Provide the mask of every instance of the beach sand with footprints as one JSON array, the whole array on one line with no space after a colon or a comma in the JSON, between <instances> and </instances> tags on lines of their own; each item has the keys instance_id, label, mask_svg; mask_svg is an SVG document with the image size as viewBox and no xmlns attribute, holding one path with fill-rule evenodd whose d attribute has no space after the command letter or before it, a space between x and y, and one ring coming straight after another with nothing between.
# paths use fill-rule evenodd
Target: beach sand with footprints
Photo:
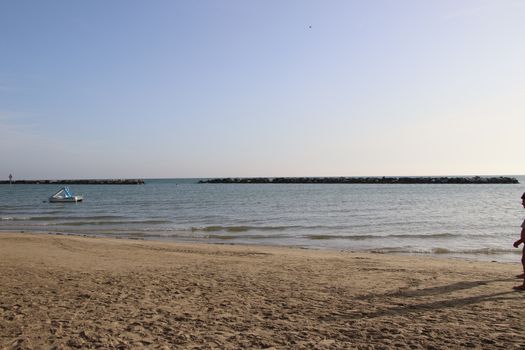
<instances>
[{"instance_id":1,"label":"beach sand with footprints","mask_svg":"<svg viewBox=\"0 0 525 350\"><path fill-rule=\"evenodd\" d=\"M513 278L521 269L518 255L515 264L379 254L369 254L257 246L186 244L40 234L0 233L0 349L72 348L147 349L373 349L508 349L525 348L525 294L511 288L521 282Z\"/></svg>"}]
</instances>

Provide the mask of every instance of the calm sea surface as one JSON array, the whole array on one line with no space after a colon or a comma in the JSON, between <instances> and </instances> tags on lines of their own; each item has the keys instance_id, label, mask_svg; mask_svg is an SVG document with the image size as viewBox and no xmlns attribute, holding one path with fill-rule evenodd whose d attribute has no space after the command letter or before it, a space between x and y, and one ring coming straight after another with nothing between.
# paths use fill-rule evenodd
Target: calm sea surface
<instances>
[{"instance_id":1,"label":"calm sea surface","mask_svg":"<svg viewBox=\"0 0 525 350\"><path fill-rule=\"evenodd\" d=\"M514 240L519 238L520 226L525 216L520 197L525 190L525 176L518 176L518 185L467 185L305 184L198 184L196 179L147 179L145 185L70 185L73 192L84 196L84 202L63 204L46 202L48 198L61 187L56 185L0 185L0 231L15 230L70 233L114 237L218 243L230 243L280 245L344 250L427 254L502 261L519 261L520 250L511 247Z\"/></svg>"}]
</instances>

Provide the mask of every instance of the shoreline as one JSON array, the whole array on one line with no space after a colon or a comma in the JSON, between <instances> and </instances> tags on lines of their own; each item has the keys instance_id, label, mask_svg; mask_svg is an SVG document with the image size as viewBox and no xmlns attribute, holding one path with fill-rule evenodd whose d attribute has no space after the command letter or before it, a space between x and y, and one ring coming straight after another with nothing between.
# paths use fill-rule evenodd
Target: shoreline
<instances>
[{"instance_id":1,"label":"shoreline","mask_svg":"<svg viewBox=\"0 0 525 350\"><path fill-rule=\"evenodd\" d=\"M50 235L95 238L125 240L151 242L204 245L245 246L249 247L297 249L312 251L320 251L365 254L389 255L396 256L412 256L418 258L427 258L448 259L479 262L505 263L510 264L519 263L522 250L518 249L512 252L500 253L475 253L433 252L410 252L382 251L381 248L366 250L356 250L318 246L306 246L279 244L265 244L233 242L228 239L221 240L217 239L211 241L207 238L199 238L185 239L180 237L172 238L161 238L157 236L150 237L112 236L105 234L70 232L27 230L0 229L0 234L27 234Z\"/></svg>"},{"instance_id":2,"label":"shoreline","mask_svg":"<svg viewBox=\"0 0 525 350\"><path fill-rule=\"evenodd\" d=\"M525 345L522 323L525 306L524 294L511 289L520 282L513 277L521 269L519 264L483 262L386 254L355 253L280 247L183 243L47 234L1 232L0 240L0 348L85 348L96 347L128 349L133 348L266 348L285 349L308 348L342 349L397 348L476 348L493 349L516 348Z\"/></svg>"}]
</instances>

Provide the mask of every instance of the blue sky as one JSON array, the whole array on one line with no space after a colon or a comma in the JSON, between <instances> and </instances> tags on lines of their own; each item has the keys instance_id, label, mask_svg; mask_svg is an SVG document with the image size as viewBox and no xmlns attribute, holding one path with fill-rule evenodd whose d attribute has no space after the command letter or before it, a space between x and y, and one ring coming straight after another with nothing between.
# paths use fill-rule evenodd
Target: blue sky
<instances>
[{"instance_id":1,"label":"blue sky","mask_svg":"<svg viewBox=\"0 0 525 350\"><path fill-rule=\"evenodd\" d=\"M345 1L31 1L0 1L0 179L12 174L17 178L206 177L239 176L360 176L525 174L522 149L525 139L525 2L519 0Z\"/></svg>"}]
</instances>

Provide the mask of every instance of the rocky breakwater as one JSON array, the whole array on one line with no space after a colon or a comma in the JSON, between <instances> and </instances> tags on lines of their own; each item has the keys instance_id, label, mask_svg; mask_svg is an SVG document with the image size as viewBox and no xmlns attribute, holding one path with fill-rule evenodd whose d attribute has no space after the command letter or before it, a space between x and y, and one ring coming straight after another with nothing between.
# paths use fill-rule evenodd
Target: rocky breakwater
<instances>
[{"instance_id":1,"label":"rocky breakwater","mask_svg":"<svg viewBox=\"0 0 525 350\"><path fill-rule=\"evenodd\" d=\"M472 177L288 177L266 178L223 178L202 180L198 183L212 183L235 184L518 184L519 182L516 178L506 177L483 177L476 176Z\"/></svg>"},{"instance_id":2,"label":"rocky breakwater","mask_svg":"<svg viewBox=\"0 0 525 350\"><path fill-rule=\"evenodd\" d=\"M143 179L78 179L74 180L27 180L5 181L0 181L0 184L56 184L67 185L76 184L99 185L103 184L104 185L139 185L145 183Z\"/></svg>"}]
</instances>

